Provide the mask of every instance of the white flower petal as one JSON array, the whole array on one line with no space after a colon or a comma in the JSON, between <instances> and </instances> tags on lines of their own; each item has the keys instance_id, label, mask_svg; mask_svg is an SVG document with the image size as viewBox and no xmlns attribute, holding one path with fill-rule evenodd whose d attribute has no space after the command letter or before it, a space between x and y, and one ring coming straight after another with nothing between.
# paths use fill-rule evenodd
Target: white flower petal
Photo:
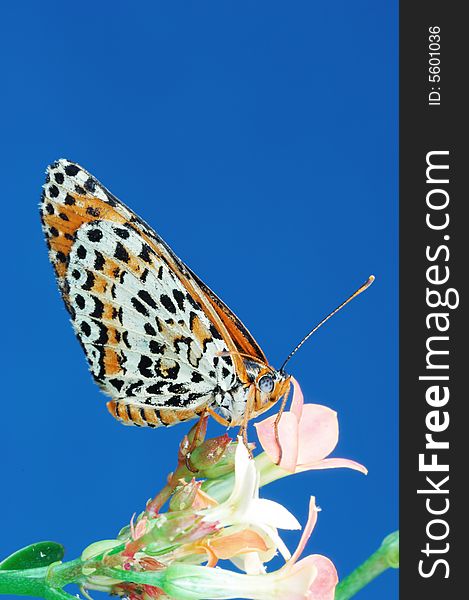
<instances>
[{"instance_id":1,"label":"white flower petal","mask_svg":"<svg viewBox=\"0 0 469 600\"><path fill-rule=\"evenodd\" d=\"M203 515L204 521L220 523L220 527L227 527L231 526L256 528L261 531L269 551L263 554L255 553L258 558L251 558L250 561L266 562L271 559L277 549L287 561L292 555L278 534L277 529L285 529L294 530L301 529L300 523L285 507L274 501L259 498L259 491L260 475L255 461L251 459L242 439L238 437L238 443L235 458L235 484L228 499L216 506L200 510L198 514Z\"/></svg>"},{"instance_id":2,"label":"white flower petal","mask_svg":"<svg viewBox=\"0 0 469 600\"><path fill-rule=\"evenodd\" d=\"M267 525L259 526L272 541L284 559L287 561L291 558L291 554L289 550L279 535L276 529Z\"/></svg>"},{"instance_id":3,"label":"white flower petal","mask_svg":"<svg viewBox=\"0 0 469 600\"><path fill-rule=\"evenodd\" d=\"M249 516L253 521L254 523L259 522L265 523L273 527L283 529L294 530L301 529L301 525L291 512L286 509L283 505L268 499L256 499L250 504Z\"/></svg>"},{"instance_id":4,"label":"white flower petal","mask_svg":"<svg viewBox=\"0 0 469 600\"><path fill-rule=\"evenodd\" d=\"M248 552L231 558L231 562L238 568L246 573L246 574L253 575L265 574L265 568L257 552Z\"/></svg>"}]
</instances>

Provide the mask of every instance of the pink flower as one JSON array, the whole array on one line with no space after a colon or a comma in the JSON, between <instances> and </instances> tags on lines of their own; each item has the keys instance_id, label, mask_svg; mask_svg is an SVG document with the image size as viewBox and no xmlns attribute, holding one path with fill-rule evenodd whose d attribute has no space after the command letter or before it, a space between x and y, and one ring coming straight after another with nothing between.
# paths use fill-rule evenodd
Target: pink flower
<instances>
[{"instance_id":1,"label":"pink flower","mask_svg":"<svg viewBox=\"0 0 469 600\"><path fill-rule=\"evenodd\" d=\"M337 413L327 407L315 404L304 404L303 394L297 381L292 377L294 392L290 410L283 413L279 423L279 436L282 452L281 460L279 467L285 471L293 473L309 470L345 467L357 470L365 474L367 470L363 465L351 460L339 458L327 458L337 445L339 433ZM276 414L255 425L261 445L272 462L277 464L279 457L279 448L275 438L274 425Z\"/></svg>"},{"instance_id":2,"label":"pink flower","mask_svg":"<svg viewBox=\"0 0 469 600\"><path fill-rule=\"evenodd\" d=\"M334 565L327 557L320 555L310 555L296 562L303 551L309 539L317 521L317 514L319 510L315 503L315 498L311 496L310 501L308 519L299 543L295 551L291 557L280 571L290 572L290 578L293 576L301 579L301 572L315 572L315 576L309 585L307 593L303 597L309 600L334 600L335 590L338 580L337 572ZM301 596L297 596L292 593L286 597L286 600L300 600Z\"/></svg>"}]
</instances>

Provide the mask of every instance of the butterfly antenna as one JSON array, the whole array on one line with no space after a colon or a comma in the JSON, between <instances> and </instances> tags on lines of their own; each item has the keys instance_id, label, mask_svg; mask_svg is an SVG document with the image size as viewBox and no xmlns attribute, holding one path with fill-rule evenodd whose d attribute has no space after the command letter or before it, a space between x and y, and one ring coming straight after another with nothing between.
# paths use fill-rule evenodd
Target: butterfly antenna
<instances>
[{"instance_id":1,"label":"butterfly antenna","mask_svg":"<svg viewBox=\"0 0 469 600\"><path fill-rule=\"evenodd\" d=\"M363 292L372 284L375 278L372 274L364 284L357 289L354 293L329 314L310 331L292 351L288 356L281 367L280 372L284 371L285 366L288 362L307 340L321 327L332 317L343 308L352 300Z\"/></svg>"}]
</instances>

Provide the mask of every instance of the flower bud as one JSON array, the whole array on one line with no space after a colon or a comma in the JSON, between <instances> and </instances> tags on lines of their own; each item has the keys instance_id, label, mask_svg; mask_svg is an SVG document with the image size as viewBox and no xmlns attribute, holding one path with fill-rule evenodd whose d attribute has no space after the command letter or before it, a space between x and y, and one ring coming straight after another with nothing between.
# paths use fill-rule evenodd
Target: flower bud
<instances>
[{"instance_id":1,"label":"flower bud","mask_svg":"<svg viewBox=\"0 0 469 600\"><path fill-rule=\"evenodd\" d=\"M181 485L174 493L170 501L169 506L171 511L181 511L189 509L193 504L196 495L199 488L201 484L197 482L193 479L190 483Z\"/></svg>"},{"instance_id":2,"label":"flower bud","mask_svg":"<svg viewBox=\"0 0 469 600\"><path fill-rule=\"evenodd\" d=\"M152 527L136 542L130 542L128 546L133 553L143 550L149 555L157 555L168 552L177 547L204 537L216 531L218 526L218 523L204 523L202 517L196 514L186 511L182 512L169 512L151 521ZM138 543L138 547L134 545Z\"/></svg>"},{"instance_id":3,"label":"flower bud","mask_svg":"<svg viewBox=\"0 0 469 600\"><path fill-rule=\"evenodd\" d=\"M208 421L208 416L205 416L198 421L191 429L188 434L184 436L179 446L178 456L178 460L180 463L184 461L190 449L196 448L204 441L207 429Z\"/></svg>"},{"instance_id":4,"label":"flower bud","mask_svg":"<svg viewBox=\"0 0 469 600\"><path fill-rule=\"evenodd\" d=\"M305 598L309 597L309 591L316 578L318 571L312 561L304 560L289 569L282 569L268 574L256 575L246 575L219 568L178 564L171 565L163 572L164 579L160 585L166 593L181 600L218 599L240 597L253 600L280 600ZM331 598L330 594L324 597Z\"/></svg>"},{"instance_id":5,"label":"flower bud","mask_svg":"<svg viewBox=\"0 0 469 600\"><path fill-rule=\"evenodd\" d=\"M388 563L390 567L395 568L399 568L399 531L395 531L387 536L383 541L381 545L381 548L386 550L386 558Z\"/></svg>"},{"instance_id":6,"label":"flower bud","mask_svg":"<svg viewBox=\"0 0 469 600\"><path fill-rule=\"evenodd\" d=\"M198 475L217 464L221 460L230 444L231 440L227 434L214 438L205 441L192 452L190 456L191 465L199 471Z\"/></svg>"},{"instance_id":7,"label":"flower bud","mask_svg":"<svg viewBox=\"0 0 469 600\"><path fill-rule=\"evenodd\" d=\"M189 431L187 435L188 440L190 444L196 447L200 445L204 440L206 435L208 422L208 415L200 419Z\"/></svg>"},{"instance_id":8,"label":"flower bud","mask_svg":"<svg viewBox=\"0 0 469 600\"><path fill-rule=\"evenodd\" d=\"M100 540L102 541L95 542L91 544L82 552L81 559L85 561L105 553L114 548L123 544L118 540Z\"/></svg>"},{"instance_id":9,"label":"flower bud","mask_svg":"<svg viewBox=\"0 0 469 600\"><path fill-rule=\"evenodd\" d=\"M235 465L235 457L237 445L236 441L231 443L227 443L221 456L215 461L203 467L201 467L198 476L208 479L216 479L234 471ZM255 448L255 444L248 444L249 449L253 450ZM191 456L191 461L194 465L194 452Z\"/></svg>"}]
</instances>

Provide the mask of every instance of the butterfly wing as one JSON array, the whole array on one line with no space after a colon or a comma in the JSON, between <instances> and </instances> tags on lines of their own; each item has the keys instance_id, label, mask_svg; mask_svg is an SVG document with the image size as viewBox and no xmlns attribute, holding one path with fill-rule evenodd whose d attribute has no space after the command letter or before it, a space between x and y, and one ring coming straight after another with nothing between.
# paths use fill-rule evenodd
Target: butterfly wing
<instances>
[{"instance_id":1,"label":"butterfly wing","mask_svg":"<svg viewBox=\"0 0 469 600\"><path fill-rule=\"evenodd\" d=\"M60 160L49 167L41 205L43 227L60 288L77 336L83 347L95 380L114 401L110 405L111 412L121 420L141 425L171 424L194 416L207 405L216 401L246 377L242 360L237 355L219 357L220 352L261 351L237 319L229 310L175 255L154 231L82 168L66 160ZM240 330L239 339L252 340L243 346L232 330Z\"/></svg>"},{"instance_id":2,"label":"butterfly wing","mask_svg":"<svg viewBox=\"0 0 469 600\"><path fill-rule=\"evenodd\" d=\"M192 276L206 296L208 302L210 303L225 326L230 335L233 342L236 346L238 352L248 355L262 363L267 364L267 360L262 350L246 327L240 320L213 291L205 284L191 271Z\"/></svg>"}]
</instances>

